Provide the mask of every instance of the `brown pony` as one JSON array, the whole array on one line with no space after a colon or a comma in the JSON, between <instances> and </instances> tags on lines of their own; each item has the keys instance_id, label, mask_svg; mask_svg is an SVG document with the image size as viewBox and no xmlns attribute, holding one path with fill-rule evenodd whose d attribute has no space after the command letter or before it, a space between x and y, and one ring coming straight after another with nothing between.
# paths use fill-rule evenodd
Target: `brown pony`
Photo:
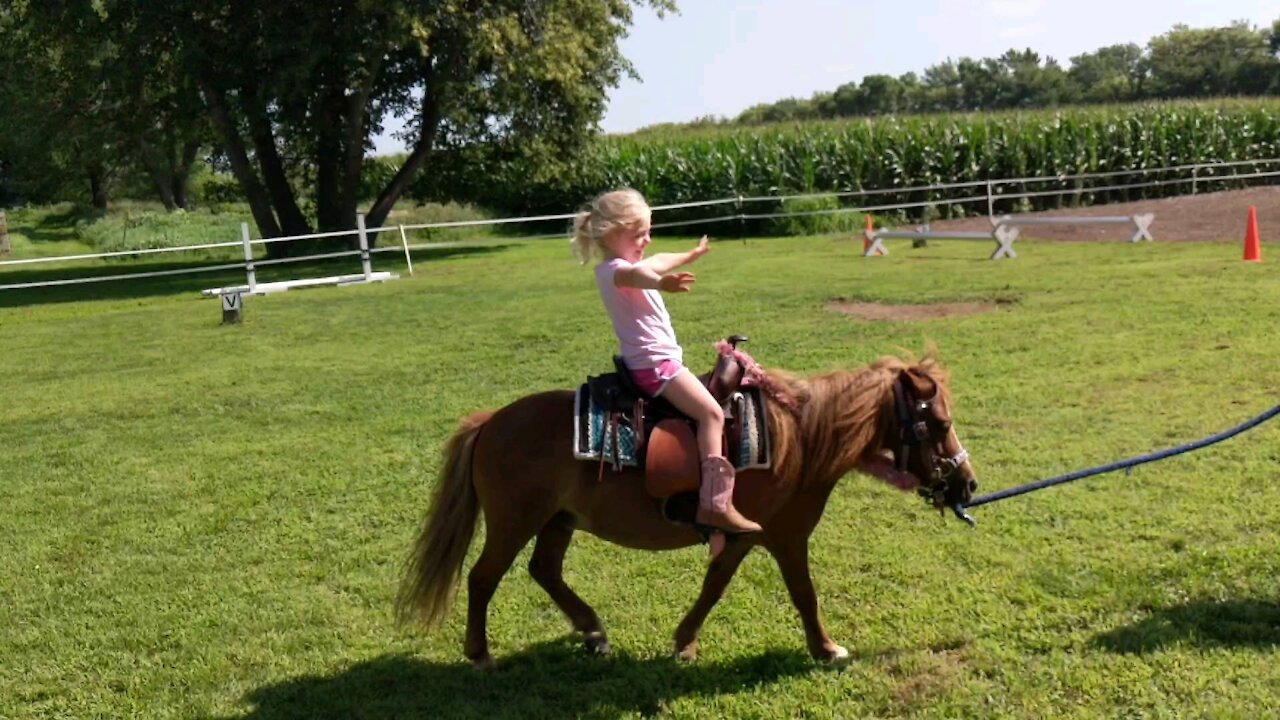
<instances>
[{"instance_id":1,"label":"brown pony","mask_svg":"<svg viewBox=\"0 0 1280 720\"><path fill-rule=\"evenodd\" d=\"M481 510L486 529L483 548L468 577L468 605L464 653L478 669L492 667L486 632L487 607L501 579L529 539L537 537L529 568L534 580L548 593L594 653L611 651L598 615L563 581L562 564L575 530L580 529L620 545L641 550L670 550L698 544L700 537L691 527L669 523L643 488L643 470L632 468L597 479L598 464L572 458L573 391L552 391L524 397L498 410L465 417L444 450L445 463L397 602L400 618L438 624L451 602ZM772 469L740 472L733 501L744 514L762 524L763 532L733 537L709 565L699 597L675 631L675 650L682 660L696 657L698 631L749 550L758 543L774 556L803 624L809 651L819 661L844 659L848 652L830 639L822 625L809 569L808 542L837 480L855 468L880 477L904 489L917 489L941 509L969 501L977 482L952 426L946 373L931 357L912 365L888 356L858 371L841 371L806 379L771 371L766 386L791 396L767 405L773 455Z\"/></svg>"}]
</instances>

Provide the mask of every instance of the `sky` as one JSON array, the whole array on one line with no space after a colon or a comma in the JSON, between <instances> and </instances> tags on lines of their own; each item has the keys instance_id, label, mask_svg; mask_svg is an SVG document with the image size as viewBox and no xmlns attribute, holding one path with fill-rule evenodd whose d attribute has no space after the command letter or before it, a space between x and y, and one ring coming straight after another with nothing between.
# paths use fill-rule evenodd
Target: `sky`
<instances>
[{"instance_id":1,"label":"sky","mask_svg":"<svg viewBox=\"0 0 1280 720\"><path fill-rule=\"evenodd\" d=\"M735 116L751 105L793 97L805 98L872 74L898 75L964 56L977 58L998 56L1010 48L1030 48L1068 67L1070 57L1111 44L1132 42L1141 46L1180 23L1195 27L1222 26L1239 19L1267 29L1280 15L1280 1L1262 0L676 0L681 12L659 19L649 8L637 9L633 26L620 47L640 76L611 91L609 106L601 125L605 132L624 133L659 122L682 122L706 115ZM403 145L385 134L377 140L378 153L402 151Z\"/></svg>"}]
</instances>

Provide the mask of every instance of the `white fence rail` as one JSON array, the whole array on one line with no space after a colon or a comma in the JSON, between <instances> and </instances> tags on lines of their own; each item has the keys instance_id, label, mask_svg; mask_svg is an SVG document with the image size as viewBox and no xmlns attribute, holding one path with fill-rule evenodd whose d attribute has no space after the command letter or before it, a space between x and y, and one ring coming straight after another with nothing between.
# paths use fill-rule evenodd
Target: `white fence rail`
<instances>
[{"instance_id":1,"label":"white fence rail","mask_svg":"<svg viewBox=\"0 0 1280 720\"><path fill-rule=\"evenodd\" d=\"M1180 184L1188 185L1192 195L1209 183L1280 177L1280 158L1261 159L1047 176L1022 177L903 187L787 195L745 196L653 206L654 215L668 211L734 205L736 213L652 224L657 229L725 222L855 213L884 212L984 203L995 227L994 203L1033 198L1118 192ZM334 276L345 281L358 277L367 282L385 279L391 274L372 271L372 255L381 252L403 252L412 273L411 251L470 244L462 242L409 244L407 231L476 227L569 220L573 213L560 214L480 220L365 227L363 214L358 216L358 228L351 230L251 240L247 223L242 223L241 240L222 243L0 261L0 272L9 267L95 259L141 257L159 254L236 247L244 247L244 262L159 271L143 272L14 283L0 283L0 290L23 289L222 271L241 267L246 273L247 287L257 289L256 268L261 266L285 264L348 256L360 256L362 272L357 276ZM745 206L752 204L818 198L860 198L917 193L947 193L981 188L981 194L931 198L923 201L874 204L811 211L745 212ZM254 259L253 246L282 242L352 236L357 238L360 249L269 260ZM1086 185L1086 181L1117 177L1142 177L1164 173L1181 173L1185 177L1095 186ZM368 236L399 231L401 242L397 247L369 248ZM1051 218L1034 219L1005 216L1004 226L1017 233L1015 225L1050 224ZM1070 183L1074 186L1043 190L1028 190L1024 187L1049 183ZM1248 166L1276 168L1243 173L1234 170ZM980 237L1002 242L994 233L982 233ZM1002 245L1013 256L1011 238ZM1080 222L1103 222L1098 219L1076 219Z\"/></svg>"}]
</instances>

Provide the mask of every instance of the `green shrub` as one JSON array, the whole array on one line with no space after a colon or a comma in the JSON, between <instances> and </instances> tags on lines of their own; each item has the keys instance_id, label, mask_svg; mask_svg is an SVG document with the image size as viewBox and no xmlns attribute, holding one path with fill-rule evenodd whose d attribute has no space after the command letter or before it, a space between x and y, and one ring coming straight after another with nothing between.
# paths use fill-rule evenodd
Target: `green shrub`
<instances>
[{"instance_id":1,"label":"green shrub","mask_svg":"<svg viewBox=\"0 0 1280 720\"><path fill-rule=\"evenodd\" d=\"M864 214L857 212L832 212L841 210L841 202L836 197L819 197L815 198L795 198L782 201L779 211L785 213L814 213L774 219L773 230L779 234L796 236L860 232L864 226Z\"/></svg>"},{"instance_id":2,"label":"green shrub","mask_svg":"<svg viewBox=\"0 0 1280 720\"><path fill-rule=\"evenodd\" d=\"M196 211L190 212L182 211L166 212L162 209L153 209L144 204L130 203L99 218L87 218L77 223L77 235L100 252L110 252L230 242L239 240L241 236L240 223L248 217L233 213L216 214Z\"/></svg>"}]
</instances>

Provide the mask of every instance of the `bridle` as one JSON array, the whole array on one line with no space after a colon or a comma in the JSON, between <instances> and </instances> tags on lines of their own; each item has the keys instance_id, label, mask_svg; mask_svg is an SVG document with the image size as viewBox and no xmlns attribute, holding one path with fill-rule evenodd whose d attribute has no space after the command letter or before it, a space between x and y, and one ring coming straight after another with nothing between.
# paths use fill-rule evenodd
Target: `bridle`
<instances>
[{"instance_id":1,"label":"bridle","mask_svg":"<svg viewBox=\"0 0 1280 720\"><path fill-rule=\"evenodd\" d=\"M899 425L899 446L894 454L896 469L901 472L907 472L909 455L913 449L923 454L924 466L929 468L930 475L919 489L919 494L939 509L947 508L947 499L953 495L951 491L959 469L968 459L969 455L962 446L956 454L948 456L934 451L941 445L931 441L925 416L939 398L940 388L935 387L934 396L927 400L915 398L900 376L893 384L896 412Z\"/></svg>"}]
</instances>

